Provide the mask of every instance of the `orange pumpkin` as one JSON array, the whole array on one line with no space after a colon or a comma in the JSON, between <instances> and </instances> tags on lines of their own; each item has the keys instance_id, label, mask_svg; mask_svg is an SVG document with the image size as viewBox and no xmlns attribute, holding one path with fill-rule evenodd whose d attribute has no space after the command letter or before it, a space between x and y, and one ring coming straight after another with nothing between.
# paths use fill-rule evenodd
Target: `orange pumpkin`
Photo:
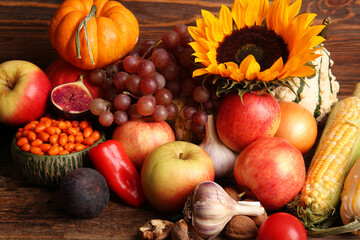
<instances>
[{"instance_id":1,"label":"orange pumpkin","mask_svg":"<svg viewBox=\"0 0 360 240\"><path fill-rule=\"evenodd\" d=\"M78 68L89 70L106 66L118 60L123 57L134 48L139 36L139 27L137 19L130 11L117 1L99 0L65 0L58 8L50 24L49 33L50 40L53 46L63 58Z\"/></svg>"}]
</instances>

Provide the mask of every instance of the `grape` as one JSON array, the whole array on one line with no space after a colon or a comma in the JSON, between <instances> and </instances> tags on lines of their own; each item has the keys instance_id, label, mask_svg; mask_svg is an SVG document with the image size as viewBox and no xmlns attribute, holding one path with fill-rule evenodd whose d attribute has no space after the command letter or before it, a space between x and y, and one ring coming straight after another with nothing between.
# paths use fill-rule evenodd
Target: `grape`
<instances>
[{"instance_id":1,"label":"grape","mask_svg":"<svg viewBox=\"0 0 360 240\"><path fill-rule=\"evenodd\" d=\"M99 116L99 122L102 126L107 127L111 126L114 120L114 116L111 112L106 110L107 111L102 111Z\"/></svg>"},{"instance_id":2,"label":"grape","mask_svg":"<svg viewBox=\"0 0 360 240\"><path fill-rule=\"evenodd\" d=\"M153 48L152 48L156 42L152 40L148 40L144 41L141 45L141 46L139 50L139 55L145 58L148 58L152 53Z\"/></svg>"},{"instance_id":3,"label":"grape","mask_svg":"<svg viewBox=\"0 0 360 240\"><path fill-rule=\"evenodd\" d=\"M188 29L186 25L184 24L178 24L174 26L174 31L178 33L179 37L182 39L183 37L188 35L189 33L188 34Z\"/></svg>"},{"instance_id":4,"label":"grape","mask_svg":"<svg viewBox=\"0 0 360 240\"><path fill-rule=\"evenodd\" d=\"M105 92L109 89L113 87L113 80L110 78L105 78L101 86L101 89Z\"/></svg>"},{"instance_id":5,"label":"grape","mask_svg":"<svg viewBox=\"0 0 360 240\"><path fill-rule=\"evenodd\" d=\"M134 119L138 119L142 117L142 116L137 110L137 104L133 104L129 107L128 111L128 115L132 118Z\"/></svg>"},{"instance_id":6,"label":"grape","mask_svg":"<svg viewBox=\"0 0 360 240\"><path fill-rule=\"evenodd\" d=\"M174 103L170 103L167 107L166 105L166 109L168 113L168 119L173 119L177 116L178 112L178 108L176 104Z\"/></svg>"},{"instance_id":7,"label":"grape","mask_svg":"<svg viewBox=\"0 0 360 240\"><path fill-rule=\"evenodd\" d=\"M153 62L149 60L145 59L143 60L141 60L137 67L137 73L142 77L149 77L154 75L156 68L155 70L155 66Z\"/></svg>"},{"instance_id":8,"label":"grape","mask_svg":"<svg viewBox=\"0 0 360 240\"><path fill-rule=\"evenodd\" d=\"M139 62L140 64L140 59L138 57L131 55L126 57L125 57L123 61L123 66L126 72L131 73L135 73L137 69Z\"/></svg>"},{"instance_id":9,"label":"grape","mask_svg":"<svg viewBox=\"0 0 360 240\"><path fill-rule=\"evenodd\" d=\"M167 120L168 114L166 107L162 105L157 105L155 108L153 115L152 113L152 118L153 120L158 122Z\"/></svg>"},{"instance_id":10,"label":"grape","mask_svg":"<svg viewBox=\"0 0 360 240\"><path fill-rule=\"evenodd\" d=\"M117 95L114 100L114 105L117 110L124 111L128 110L131 104L131 98L126 94L122 93L122 94Z\"/></svg>"},{"instance_id":11,"label":"grape","mask_svg":"<svg viewBox=\"0 0 360 240\"><path fill-rule=\"evenodd\" d=\"M116 73L114 77L113 78L113 83L116 88L123 91L124 90L126 90L126 81L129 76L129 73L123 71L119 71L121 72Z\"/></svg>"},{"instance_id":12,"label":"grape","mask_svg":"<svg viewBox=\"0 0 360 240\"><path fill-rule=\"evenodd\" d=\"M194 133L203 133L205 130L205 126L203 125L199 125L193 122L191 122L191 128Z\"/></svg>"},{"instance_id":13,"label":"grape","mask_svg":"<svg viewBox=\"0 0 360 240\"><path fill-rule=\"evenodd\" d=\"M207 101L203 103L202 104L203 108L204 106L205 111L210 112L214 107L214 103L210 100Z\"/></svg>"},{"instance_id":14,"label":"grape","mask_svg":"<svg viewBox=\"0 0 360 240\"><path fill-rule=\"evenodd\" d=\"M157 72L155 72L154 76L153 76L156 80L158 84L158 89L160 89L164 87L166 83L165 77L161 74Z\"/></svg>"},{"instance_id":15,"label":"grape","mask_svg":"<svg viewBox=\"0 0 360 240\"><path fill-rule=\"evenodd\" d=\"M172 95L171 91L165 88L161 88L163 89L158 90L155 94L156 103L160 105L166 106L170 104L171 103L173 98Z\"/></svg>"},{"instance_id":16,"label":"grape","mask_svg":"<svg viewBox=\"0 0 360 240\"><path fill-rule=\"evenodd\" d=\"M194 53L193 49L189 48L186 48L180 53L179 58L179 62L181 66L187 69L192 69L194 66L194 57L191 55Z\"/></svg>"},{"instance_id":17,"label":"grape","mask_svg":"<svg viewBox=\"0 0 360 240\"><path fill-rule=\"evenodd\" d=\"M181 95L184 96L192 96L193 90L195 88L195 84L192 78L188 77L184 79L181 84Z\"/></svg>"},{"instance_id":18,"label":"grape","mask_svg":"<svg viewBox=\"0 0 360 240\"><path fill-rule=\"evenodd\" d=\"M188 120L192 120L194 113L195 113L198 111L194 108L196 107L190 106L186 106L183 111L183 113L184 117Z\"/></svg>"},{"instance_id":19,"label":"grape","mask_svg":"<svg viewBox=\"0 0 360 240\"><path fill-rule=\"evenodd\" d=\"M194 113L192 117L192 120L195 124L200 125L205 125L208 119L208 117L206 113L202 111L198 111Z\"/></svg>"},{"instance_id":20,"label":"grape","mask_svg":"<svg viewBox=\"0 0 360 240\"><path fill-rule=\"evenodd\" d=\"M200 103L206 102L209 98L210 97L210 93L208 89L203 87L202 85L195 87L193 91L193 96L194 100Z\"/></svg>"},{"instance_id":21,"label":"grape","mask_svg":"<svg viewBox=\"0 0 360 240\"><path fill-rule=\"evenodd\" d=\"M178 33L172 30L170 30L166 32L162 35L162 42L166 48L172 49L177 47L180 43L180 37Z\"/></svg>"},{"instance_id":22,"label":"grape","mask_svg":"<svg viewBox=\"0 0 360 240\"><path fill-rule=\"evenodd\" d=\"M130 51L127 55L128 56L132 56L140 58L140 55L138 51L134 50Z\"/></svg>"},{"instance_id":23,"label":"grape","mask_svg":"<svg viewBox=\"0 0 360 240\"><path fill-rule=\"evenodd\" d=\"M190 47L189 43L194 41L194 39L190 36L192 35L188 34L187 35L182 37L181 40L181 45L186 48Z\"/></svg>"},{"instance_id":24,"label":"grape","mask_svg":"<svg viewBox=\"0 0 360 240\"><path fill-rule=\"evenodd\" d=\"M105 99L109 100L109 101L113 102L115 98L119 93L120 89L119 91L117 88L110 88L107 90L106 91L104 95Z\"/></svg>"},{"instance_id":25,"label":"grape","mask_svg":"<svg viewBox=\"0 0 360 240\"><path fill-rule=\"evenodd\" d=\"M113 65L108 66L106 70L106 77L111 78L115 77L114 76L119 70L118 66L115 64L111 64Z\"/></svg>"},{"instance_id":26,"label":"grape","mask_svg":"<svg viewBox=\"0 0 360 240\"><path fill-rule=\"evenodd\" d=\"M163 48L159 48L155 50L154 50L151 56L151 61L154 63L155 67L159 68L163 68L164 67L168 64L170 60L170 56L168 52L164 49Z\"/></svg>"},{"instance_id":27,"label":"grape","mask_svg":"<svg viewBox=\"0 0 360 240\"><path fill-rule=\"evenodd\" d=\"M158 84L157 80L153 77L145 77L140 81L139 86L140 84L140 88L144 93L145 94L154 94L158 89Z\"/></svg>"},{"instance_id":28,"label":"grape","mask_svg":"<svg viewBox=\"0 0 360 240\"><path fill-rule=\"evenodd\" d=\"M138 113L139 113L143 116L149 116L153 114L155 110L156 104L155 97L152 95L145 95L141 97L138 100L136 105Z\"/></svg>"},{"instance_id":29,"label":"grape","mask_svg":"<svg viewBox=\"0 0 360 240\"><path fill-rule=\"evenodd\" d=\"M184 49L185 48L181 45L177 46L176 48L172 49L170 49L171 54L172 54L177 61L178 61L179 57L181 53Z\"/></svg>"},{"instance_id":30,"label":"grape","mask_svg":"<svg viewBox=\"0 0 360 240\"><path fill-rule=\"evenodd\" d=\"M105 78L106 78L106 76L105 72L101 69L95 69L91 71L89 77L89 82L94 85L99 86L103 83Z\"/></svg>"},{"instance_id":31,"label":"grape","mask_svg":"<svg viewBox=\"0 0 360 240\"><path fill-rule=\"evenodd\" d=\"M138 75L137 74L133 74L129 76L126 81L126 87L131 93L136 94L140 93L141 89L139 84L142 78Z\"/></svg>"},{"instance_id":32,"label":"grape","mask_svg":"<svg viewBox=\"0 0 360 240\"><path fill-rule=\"evenodd\" d=\"M97 116L102 112L106 110L107 106L106 101L100 98L95 98L90 102L90 106L89 106L91 113Z\"/></svg>"},{"instance_id":33,"label":"grape","mask_svg":"<svg viewBox=\"0 0 360 240\"><path fill-rule=\"evenodd\" d=\"M128 114L124 111L116 111L114 114L114 121L117 125L121 125L127 122L128 120Z\"/></svg>"},{"instance_id":34,"label":"grape","mask_svg":"<svg viewBox=\"0 0 360 240\"><path fill-rule=\"evenodd\" d=\"M168 81L174 81L178 80L180 71L180 67L173 61L170 61L168 65L161 69L161 73L165 78Z\"/></svg>"},{"instance_id":35,"label":"grape","mask_svg":"<svg viewBox=\"0 0 360 240\"><path fill-rule=\"evenodd\" d=\"M181 89L180 88L180 83L177 81L171 81L166 83L165 88L167 88L172 93L173 97L174 98L178 97L180 94Z\"/></svg>"},{"instance_id":36,"label":"grape","mask_svg":"<svg viewBox=\"0 0 360 240\"><path fill-rule=\"evenodd\" d=\"M177 81L179 78L180 71L180 67L175 63L172 61L170 61L168 65L161 69L161 73L165 78L168 81Z\"/></svg>"}]
</instances>

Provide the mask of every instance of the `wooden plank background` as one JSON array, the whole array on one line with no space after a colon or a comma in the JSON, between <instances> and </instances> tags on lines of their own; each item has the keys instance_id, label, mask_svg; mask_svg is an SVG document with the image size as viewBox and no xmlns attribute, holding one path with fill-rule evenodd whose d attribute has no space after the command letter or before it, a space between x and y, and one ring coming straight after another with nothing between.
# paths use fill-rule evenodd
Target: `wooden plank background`
<instances>
[{"instance_id":1,"label":"wooden plank background","mask_svg":"<svg viewBox=\"0 0 360 240\"><path fill-rule=\"evenodd\" d=\"M138 228L147 221L153 218L173 218L177 216L165 216L155 211L147 204L139 208L133 208L125 205L116 196L112 196L110 202L102 213L96 218L82 220L72 218L63 212L57 201L57 189L48 189L29 186L15 169L10 159L9 146L10 139L15 130L0 124L0 239L138 239ZM15 0L8 1L0 0L0 63L8 60L19 59L31 61L44 69L59 56L52 47L47 35L50 21L56 9L62 1L58 0L31 0L27 1ZM331 17L332 21L325 44L326 48L330 51L335 64L332 70L340 83L341 89L338 95L340 99L350 95L356 82L360 81L360 0L303 0L302 12L313 12L318 14L314 24L320 24L324 18ZM140 0L124 0L120 2L133 12L140 24L140 37L139 42L146 40L159 40L163 33L179 23L193 25L196 18L200 17L200 10L205 9L217 14L222 4L231 5L233 1L201 0L194 1L186 0L156 0L152 1ZM329 237L325 239L356 239L351 235Z\"/></svg>"}]
</instances>

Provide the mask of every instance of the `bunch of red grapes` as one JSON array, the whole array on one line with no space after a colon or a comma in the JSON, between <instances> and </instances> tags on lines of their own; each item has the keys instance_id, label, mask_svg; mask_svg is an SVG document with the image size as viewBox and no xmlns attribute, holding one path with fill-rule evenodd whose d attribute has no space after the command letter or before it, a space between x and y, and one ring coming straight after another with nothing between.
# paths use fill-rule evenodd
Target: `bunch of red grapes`
<instances>
[{"instance_id":1,"label":"bunch of red grapes","mask_svg":"<svg viewBox=\"0 0 360 240\"><path fill-rule=\"evenodd\" d=\"M162 35L161 41L157 42L149 40L143 42L137 51L132 51L124 58L119 62L111 65L104 69L96 69L91 71L89 79L93 84L100 85L104 92L104 97L93 99L90 105L90 109L91 113L97 116L100 124L106 128L114 124L121 125L130 119L149 118L153 121L162 121L174 119L178 116L179 109L173 100L179 97L186 97L186 106L183 110L183 116L187 119L192 121L192 130L197 133L204 132L204 127L207 121L207 114L211 112L214 107L214 103L220 99L215 93L214 86L204 84L203 81L192 77L192 73L196 68L193 55L194 51L189 44L193 40L189 33L186 24L178 24L173 29L166 32Z\"/></svg>"}]
</instances>

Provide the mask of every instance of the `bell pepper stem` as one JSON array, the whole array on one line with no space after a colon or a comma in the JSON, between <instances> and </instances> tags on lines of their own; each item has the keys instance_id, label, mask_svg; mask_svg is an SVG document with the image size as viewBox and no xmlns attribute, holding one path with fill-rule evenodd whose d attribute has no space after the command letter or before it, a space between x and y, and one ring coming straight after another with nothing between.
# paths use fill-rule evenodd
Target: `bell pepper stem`
<instances>
[{"instance_id":1,"label":"bell pepper stem","mask_svg":"<svg viewBox=\"0 0 360 240\"><path fill-rule=\"evenodd\" d=\"M97 9L96 5L93 5L89 13L85 18L78 26L75 38L76 50L77 54L77 58L81 58L80 47L80 32L83 27L84 29L85 39L87 46L89 54L91 61L92 64L96 64L95 63L93 59L93 56L91 48L88 37L87 30L87 23L92 17L96 17L96 13Z\"/></svg>"}]
</instances>

